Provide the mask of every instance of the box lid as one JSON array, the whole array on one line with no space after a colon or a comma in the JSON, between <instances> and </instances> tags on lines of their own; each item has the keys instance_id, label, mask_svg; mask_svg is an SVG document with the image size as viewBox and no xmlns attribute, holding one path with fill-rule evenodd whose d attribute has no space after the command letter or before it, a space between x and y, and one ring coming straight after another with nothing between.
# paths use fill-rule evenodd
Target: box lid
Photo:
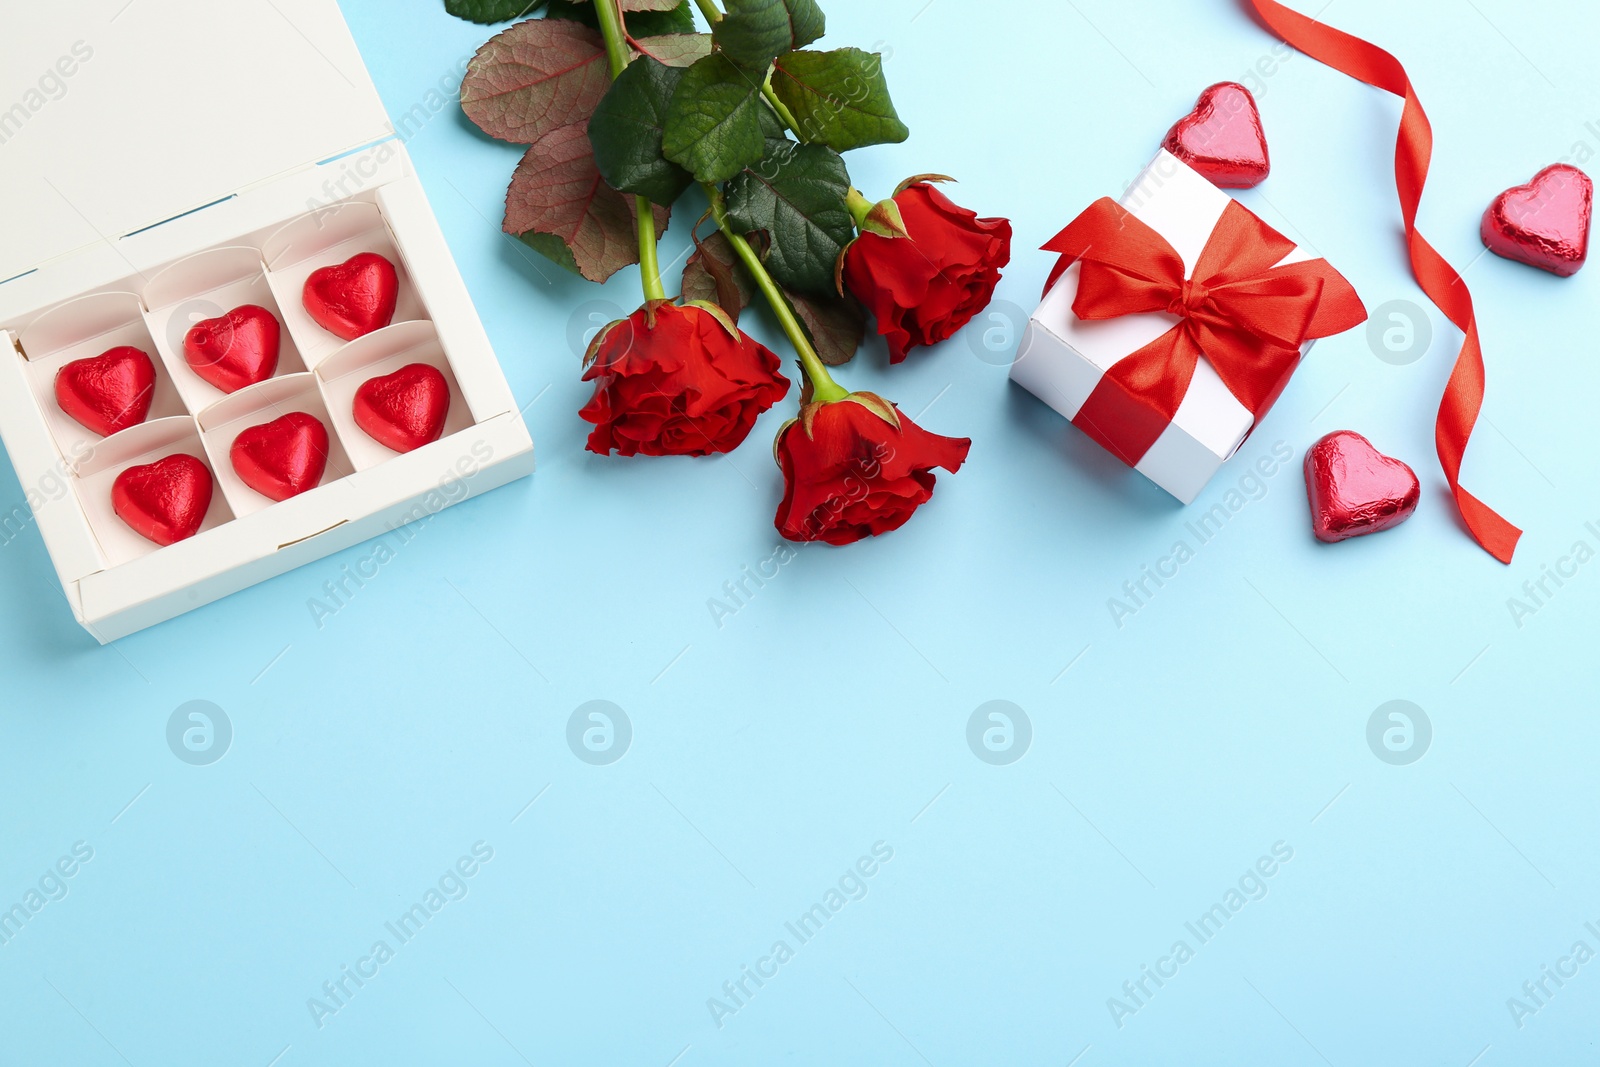
<instances>
[{"instance_id":1,"label":"box lid","mask_svg":"<svg viewBox=\"0 0 1600 1067\"><path fill-rule=\"evenodd\" d=\"M259 0L200 4L193 0L130 0L96 5L49 3L7 5L0 80L0 282L74 250L128 234L220 200L257 183L383 139L393 130L335 0Z\"/></svg>"}]
</instances>

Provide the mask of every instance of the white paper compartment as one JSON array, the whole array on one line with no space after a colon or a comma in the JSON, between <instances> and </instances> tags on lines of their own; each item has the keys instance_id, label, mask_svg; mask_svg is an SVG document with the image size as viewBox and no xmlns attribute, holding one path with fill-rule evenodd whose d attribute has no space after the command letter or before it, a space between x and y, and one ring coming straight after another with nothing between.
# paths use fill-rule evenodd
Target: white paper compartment
<instances>
[{"instance_id":1,"label":"white paper compartment","mask_svg":"<svg viewBox=\"0 0 1600 1067\"><path fill-rule=\"evenodd\" d=\"M248 487L233 468L231 457L232 446L238 435L249 428L269 422L292 412L304 412L320 420L329 432L329 445L326 469L317 489L323 488L353 473L355 469L330 414L315 375L308 373L276 377L241 390L226 397L199 414L197 420L201 439L210 456L220 490L226 495L234 515L241 518L278 503Z\"/></svg>"},{"instance_id":2,"label":"white paper compartment","mask_svg":"<svg viewBox=\"0 0 1600 1067\"><path fill-rule=\"evenodd\" d=\"M190 413L198 413L228 395L200 378L189 366L183 354L183 337L196 322L220 316L235 308L252 303L270 311L279 321L281 338L279 359L274 378L307 371L293 334L285 326L283 313L269 284L260 251L254 247L226 246L211 249L179 260L157 273L146 285L143 296L149 331Z\"/></svg>"},{"instance_id":3,"label":"white paper compartment","mask_svg":"<svg viewBox=\"0 0 1600 1067\"><path fill-rule=\"evenodd\" d=\"M365 201L352 200L314 211L285 225L262 243L269 281L283 311L285 324L293 335L308 366L312 369L347 342L318 325L304 308L303 289L307 278L318 269L343 263L358 253L371 252L384 256L397 269L398 297L392 324L430 319L380 207Z\"/></svg>"},{"instance_id":4,"label":"white paper compartment","mask_svg":"<svg viewBox=\"0 0 1600 1067\"><path fill-rule=\"evenodd\" d=\"M330 415L357 471L369 469L399 454L371 438L354 420L353 405L358 388L371 378L390 374L412 363L426 363L442 372L450 391L450 407L440 441L476 423L465 399L453 368L431 323L423 320L396 324L349 343L322 362L315 373L322 385Z\"/></svg>"},{"instance_id":5,"label":"white paper compartment","mask_svg":"<svg viewBox=\"0 0 1600 1067\"><path fill-rule=\"evenodd\" d=\"M127 292L107 292L68 301L42 314L21 332L20 342L26 357L25 370L33 396L43 414L51 435L62 456L72 460L88 452L102 438L67 415L55 399L54 382L59 371L73 361L98 357L114 347L133 346L150 356L156 372L151 408L145 422L185 415L187 411L167 368L150 335L138 296Z\"/></svg>"},{"instance_id":6,"label":"white paper compartment","mask_svg":"<svg viewBox=\"0 0 1600 1067\"><path fill-rule=\"evenodd\" d=\"M129 467L151 463L173 454L188 453L206 464L216 482L218 473L207 455L193 417L185 416L147 422L103 439L73 470L75 488L84 513L99 544L107 567L114 567L162 549L133 530L114 512L111 489L118 475ZM230 522L235 517L219 485L214 484L212 501L199 534Z\"/></svg>"}]
</instances>

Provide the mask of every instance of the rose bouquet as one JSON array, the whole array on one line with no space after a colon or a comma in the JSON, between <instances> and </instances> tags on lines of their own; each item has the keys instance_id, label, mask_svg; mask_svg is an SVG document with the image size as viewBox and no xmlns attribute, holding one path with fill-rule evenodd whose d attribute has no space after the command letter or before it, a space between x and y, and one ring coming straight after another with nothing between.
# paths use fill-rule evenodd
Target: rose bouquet
<instances>
[{"instance_id":1,"label":"rose bouquet","mask_svg":"<svg viewBox=\"0 0 1600 1067\"><path fill-rule=\"evenodd\" d=\"M629 265L640 265L644 305L598 332L585 357L585 379L596 386L580 417L594 425L587 448L604 455L705 455L726 452L743 443L759 416L790 391L778 356L739 329L740 316L759 293L794 348L804 378L798 415L779 430L774 448L785 486L775 525L788 539L843 544L896 529L932 496L936 467L955 473L965 461L971 442L928 433L876 394L846 390L829 371L853 359L872 315L896 364L916 348L946 340L988 304L1010 251L1011 224L957 207L935 187L939 175L915 177L876 203L853 185L842 152L908 138L891 100L879 55L852 48L810 49L824 35L824 15L810 0L685 0L466 0L445 0L448 12L485 24L542 12L494 36L471 61L460 94L464 112L490 136L529 146L508 190L505 229L559 265L597 283ZM676 301L666 294L656 250L674 205L693 188L706 198Z\"/></svg>"}]
</instances>

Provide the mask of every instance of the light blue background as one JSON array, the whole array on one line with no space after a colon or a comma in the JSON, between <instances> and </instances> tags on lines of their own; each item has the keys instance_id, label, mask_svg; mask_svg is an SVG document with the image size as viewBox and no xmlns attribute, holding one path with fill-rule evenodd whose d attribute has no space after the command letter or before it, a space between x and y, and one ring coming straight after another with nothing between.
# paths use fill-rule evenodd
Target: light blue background
<instances>
[{"instance_id":1,"label":"light blue background","mask_svg":"<svg viewBox=\"0 0 1600 1067\"><path fill-rule=\"evenodd\" d=\"M498 234L502 195L519 150L478 136L451 102L408 145L532 428L542 464L536 477L437 516L320 629L307 603L371 549L354 549L102 650L73 624L32 529L1 547L0 907L9 907L79 840L94 856L0 953L0 1062L7 1064L961 1064L1539 1064L1595 1062L1600 961L1590 963L1519 1030L1505 1002L1600 924L1595 643L1600 563L1589 564L1519 628L1506 602L1581 539L1595 547L1596 273L1565 281L1480 253L1476 221L1493 194L1600 137L1595 17L1581 0L1334 0L1322 17L1397 51L1420 86L1440 139L1423 228L1474 286L1487 340L1491 390L1466 483L1529 530L1510 569L1471 546L1449 511L1432 451L1432 415L1459 339L1435 312L1433 351L1408 367L1381 362L1361 330L1322 343L1240 459L1186 512L1012 385L980 336L1003 316L890 370L877 343L841 376L892 397L934 431L974 438L971 462L903 532L844 550L808 547L719 629L707 601L774 553L779 477L768 452L786 403L729 459L624 461L587 455L571 319L584 301L639 302L632 271L600 290L569 278ZM912 141L851 156L856 183L881 196L908 173L950 171L963 204L1015 220L1017 252L999 297L1030 308L1048 267L1037 247L1093 198L1121 190L1205 84L1243 77L1273 46L1230 0L832 1L829 43L879 47ZM1369 304L1422 299L1404 267L1389 159L1399 102L1296 56L1261 83L1275 173L1242 200L1346 272ZM1422 473L1423 508L1399 531L1331 548L1311 540L1298 459L1316 436L1357 429ZM490 34L422 1L343 0L358 42L392 115L418 103ZM1105 605L1278 440L1297 457L1120 630ZM803 912L880 840L894 858L720 1030L706 1007ZM480 840L494 859L319 1030L306 1004L318 994ZM1277 841L1294 859L1119 1030L1106 1001L1157 959ZM190 767L168 750L167 718L195 698L224 707L235 736L220 763ZM635 736L620 763L591 767L568 749L568 716L596 698L625 708ZM974 708L1012 700L1032 719L1032 749L1010 767L981 763L964 738ZM1435 736L1419 763L1392 767L1367 747L1367 719L1393 698L1425 708ZM24 495L7 465L0 475L0 514ZM685 251L686 204L663 258Z\"/></svg>"}]
</instances>

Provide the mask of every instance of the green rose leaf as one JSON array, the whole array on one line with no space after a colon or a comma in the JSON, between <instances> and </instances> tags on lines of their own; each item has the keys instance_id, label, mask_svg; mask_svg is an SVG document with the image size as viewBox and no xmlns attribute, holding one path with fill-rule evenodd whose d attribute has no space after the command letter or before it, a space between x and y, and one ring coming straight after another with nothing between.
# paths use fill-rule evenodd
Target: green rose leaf
<instances>
[{"instance_id":1,"label":"green rose leaf","mask_svg":"<svg viewBox=\"0 0 1600 1067\"><path fill-rule=\"evenodd\" d=\"M559 266L573 274L582 276L572 251L561 238L548 234L530 231L519 236L519 240Z\"/></svg>"},{"instance_id":2,"label":"green rose leaf","mask_svg":"<svg viewBox=\"0 0 1600 1067\"><path fill-rule=\"evenodd\" d=\"M892 103L883 73L881 56L850 47L828 52L797 51L778 57L772 77L772 89L795 119L800 137L807 141L822 144L841 152L876 144L905 142L910 132L900 120Z\"/></svg>"},{"instance_id":3,"label":"green rose leaf","mask_svg":"<svg viewBox=\"0 0 1600 1067\"><path fill-rule=\"evenodd\" d=\"M701 182L721 182L738 174L743 167L762 158L765 148L762 115L768 110L760 97L760 80L738 67L724 55L715 54L695 62L683 76L672 99L666 117L663 146L666 158L690 171Z\"/></svg>"},{"instance_id":4,"label":"green rose leaf","mask_svg":"<svg viewBox=\"0 0 1600 1067\"><path fill-rule=\"evenodd\" d=\"M729 58L748 68L764 72L772 60L790 51L804 46L820 38L825 33L825 17L814 0L726 0L724 17L715 25L713 32L718 46Z\"/></svg>"},{"instance_id":5,"label":"green rose leaf","mask_svg":"<svg viewBox=\"0 0 1600 1067\"><path fill-rule=\"evenodd\" d=\"M766 263L771 273L783 286L803 294L821 296L835 292L835 265L842 251L855 236L853 220L845 201L851 181L842 157L825 146L773 140L769 154L757 165L744 170L727 185L728 215L740 231L766 230L773 244Z\"/></svg>"},{"instance_id":6,"label":"green rose leaf","mask_svg":"<svg viewBox=\"0 0 1600 1067\"><path fill-rule=\"evenodd\" d=\"M690 33L695 31L693 10L690 0L621 0L628 33L635 38L652 35ZM598 20L592 4L586 0L549 0L548 17L576 21L598 29Z\"/></svg>"},{"instance_id":7,"label":"green rose leaf","mask_svg":"<svg viewBox=\"0 0 1600 1067\"><path fill-rule=\"evenodd\" d=\"M521 18L543 6L548 0L445 0L445 8L448 14L476 23L491 24Z\"/></svg>"},{"instance_id":8,"label":"green rose leaf","mask_svg":"<svg viewBox=\"0 0 1600 1067\"><path fill-rule=\"evenodd\" d=\"M588 127L596 167L609 186L620 191L644 196L659 204L673 204L693 181L692 175L662 155L663 128L669 104L686 71L644 56L630 63L598 105Z\"/></svg>"},{"instance_id":9,"label":"green rose leaf","mask_svg":"<svg viewBox=\"0 0 1600 1067\"><path fill-rule=\"evenodd\" d=\"M639 262L634 198L609 187L598 172L585 126L574 124L556 128L535 141L519 163L508 191L504 229L560 265L592 281L602 282L624 267ZM670 209L657 206L654 211L657 236L665 232Z\"/></svg>"},{"instance_id":10,"label":"green rose leaf","mask_svg":"<svg viewBox=\"0 0 1600 1067\"><path fill-rule=\"evenodd\" d=\"M811 339L820 359L829 366L841 366L853 359L865 335L868 315L862 305L853 296L840 297L837 291L827 297L817 297L786 290L791 306Z\"/></svg>"},{"instance_id":11,"label":"green rose leaf","mask_svg":"<svg viewBox=\"0 0 1600 1067\"><path fill-rule=\"evenodd\" d=\"M572 22L545 18L523 21L488 40L472 59L462 85L461 106L469 118L491 137L526 145L563 126L585 123L612 83L603 41L598 32Z\"/></svg>"}]
</instances>

